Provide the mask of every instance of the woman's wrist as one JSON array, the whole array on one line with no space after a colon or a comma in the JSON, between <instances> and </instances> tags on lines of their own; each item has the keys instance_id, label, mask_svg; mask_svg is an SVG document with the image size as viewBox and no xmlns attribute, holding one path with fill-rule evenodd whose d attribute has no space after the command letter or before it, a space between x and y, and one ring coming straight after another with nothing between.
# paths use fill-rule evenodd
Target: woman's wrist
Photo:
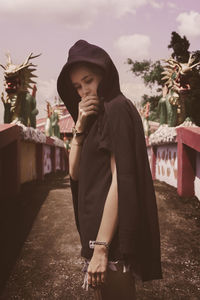
<instances>
[{"instance_id":1,"label":"woman's wrist","mask_svg":"<svg viewBox=\"0 0 200 300\"><path fill-rule=\"evenodd\" d=\"M83 124L81 124L81 123L78 119L75 125L75 130L76 128L77 132L84 132L85 128Z\"/></svg>"},{"instance_id":2,"label":"woman's wrist","mask_svg":"<svg viewBox=\"0 0 200 300\"><path fill-rule=\"evenodd\" d=\"M108 256L109 249L103 245L95 245L93 255L101 255Z\"/></svg>"},{"instance_id":3,"label":"woman's wrist","mask_svg":"<svg viewBox=\"0 0 200 300\"><path fill-rule=\"evenodd\" d=\"M84 135L79 135L81 136L74 136L72 141L73 143L82 144L84 140L85 136L84 138Z\"/></svg>"}]
</instances>

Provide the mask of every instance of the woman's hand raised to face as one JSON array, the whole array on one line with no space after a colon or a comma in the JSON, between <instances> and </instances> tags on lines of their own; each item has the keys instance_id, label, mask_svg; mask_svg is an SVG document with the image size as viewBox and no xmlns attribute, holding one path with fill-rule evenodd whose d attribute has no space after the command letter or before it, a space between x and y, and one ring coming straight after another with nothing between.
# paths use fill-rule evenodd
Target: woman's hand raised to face
<instances>
[{"instance_id":1,"label":"woman's hand raised to face","mask_svg":"<svg viewBox=\"0 0 200 300\"><path fill-rule=\"evenodd\" d=\"M97 115L99 111L100 103L99 99L97 95L89 95L82 98L82 99L79 103L79 110L77 123L76 128L80 131L84 131L86 123L87 118L88 116L93 114Z\"/></svg>"}]
</instances>

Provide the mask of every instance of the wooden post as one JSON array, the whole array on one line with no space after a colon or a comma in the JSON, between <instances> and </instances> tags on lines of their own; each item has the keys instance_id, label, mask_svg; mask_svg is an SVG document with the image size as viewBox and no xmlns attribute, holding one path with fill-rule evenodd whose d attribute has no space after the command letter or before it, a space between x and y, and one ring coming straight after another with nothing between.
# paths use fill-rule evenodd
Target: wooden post
<instances>
[{"instance_id":1,"label":"wooden post","mask_svg":"<svg viewBox=\"0 0 200 300\"><path fill-rule=\"evenodd\" d=\"M155 146L151 146L151 165L152 179L155 180L156 178L156 163L157 147Z\"/></svg>"},{"instance_id":2,"label":"wooden post","mask_svg":"<svg viewBox=\"0 0 200 300\"><path fill-rule=\"evenodd\" d=\"M52 168L52 172L55 173L56 171L56 147L55 146L51 146L51 154Z\"/></svg>"},{"instance_id":3,"label":"wooden post","mask_svg":"<svg viewBox=\"0 0 200 300\"><path fill-rule=\"evenodd\" d=\"M178 143L178 176L177 187L177 191L180 196L189 197L194 195L194 188L195 170L196 154L195 150L194 150L180 141Z\"/></svg>"},{"instance_id":4,"label":"wooden post","mask_svg":"<svg viewBox=\"0 0 200 300\"><path fill-rule=\"evenodd\" d=\"M0 185L0 195L2 199L4 198L11 197L19 193L20 189L20 130L17 125L9 124L2 124L0 127L0 161L1 159L0 168L0 176L1 180Z\"/></svg>"},{"instance_id":5,"label":"wooden post","mask_svg":"<svg viewBox=\"0 0 200 300\"><path fill-rule=\"evenodd\" d=\"M38 143L36 146L36 162L37 178L39 180L43 180L44 178L44 153L43 144Z\"/></svg>"}]
</instances>

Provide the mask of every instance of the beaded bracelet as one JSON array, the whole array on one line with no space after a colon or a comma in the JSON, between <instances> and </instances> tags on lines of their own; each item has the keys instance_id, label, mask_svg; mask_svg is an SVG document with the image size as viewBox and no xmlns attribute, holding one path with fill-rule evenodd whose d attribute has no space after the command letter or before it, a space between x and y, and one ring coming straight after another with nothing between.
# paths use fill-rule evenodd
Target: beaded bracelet
<instances>
[{"instance_id":1,"label":"beaded bracelet","mask_svg":"<svg viewBox=\"0 0 200 300\"><path fill-rule=\"evenodd\" d=\"M71 145L82 146L84 144L82 143L71 143Z\"/></svg>"},{"instance_id":2,"label":"beaded bracelet","mask_svg":"<svg viewBox=\"0 0 200 300\"><path fill-rule=\"evenodd\" d=\"M109 248L109 244L105 242L95 241L89 241L89 247L92 249L94 249L95 245L102 245L106 247L108 250Z\"/></svg>"}]
</instances>

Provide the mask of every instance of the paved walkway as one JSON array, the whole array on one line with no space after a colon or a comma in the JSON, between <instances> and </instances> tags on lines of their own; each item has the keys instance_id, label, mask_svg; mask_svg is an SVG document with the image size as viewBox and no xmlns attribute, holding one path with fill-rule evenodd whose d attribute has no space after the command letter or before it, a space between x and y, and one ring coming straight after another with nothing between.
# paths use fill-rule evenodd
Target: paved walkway
<instances>
[{"instance_id":1,"label":"paved walkway","mask_svg":"<svg viewBox=\"0 0 200 300\"><path fill-rule=\"evenodd\" d=\"M92 294L84 292L81 287L82 280L79 238L75 228L69 183L69 177L61 174L46 177L44 182L37 184L33 183L25 184L19 197L1 205L1 248L2 252L0 269L2 294L0 300L38 300L93 299ZM199 242L200 238L200 208L199 201L195 199L182 199L176 195L176 189L155 180L155 185L159 211L162 248L162 260L164 279L160 281L149 282L144 284L140 282L137 285L138 300L151 300L156 299L177 300L181 299L194 300L200 299L200 274L199 270L200 262Z\"/></svg>"}]
</instances>

